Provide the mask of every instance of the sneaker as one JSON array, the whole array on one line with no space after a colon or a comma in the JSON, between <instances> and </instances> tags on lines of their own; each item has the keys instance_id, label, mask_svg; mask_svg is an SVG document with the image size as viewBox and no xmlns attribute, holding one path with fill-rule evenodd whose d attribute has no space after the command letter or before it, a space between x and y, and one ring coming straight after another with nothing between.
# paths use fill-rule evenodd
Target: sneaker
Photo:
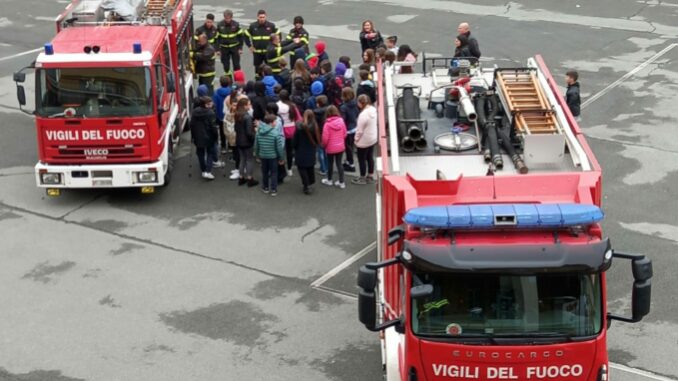
<instances>
[{"instance_id":1,"label":"sneaker","mask_svg":"<svg viewBox=\"0 0 678 381\"><path fill-rule=\"evenodd\" d=\"M328 179L323 179L322 178L321 183L327 186L332 186L334 185L332 181Z\"/></svg>"},{"instance_id":2,"label":"sneaker","mask_svg":"<svg viewBox=\"0 0 678 381\"><path fill-rule=\"evenodd\" d=\"M358 185L366 185L367 183L366 179L362 177L357 177L359 178L353 178L351 181L351 183Z\"/></svg>"},{"instance_id":3,"label":"sneaker","mask_svg":"<svg viewBox=\"0 0 678 381\"><path fill-rule=\"evenodd\" d=\"M239 169L234 169L229 172L231 173L239 173Z\"/></svg>"},{"instance_id":4,"label":"sneaker","mask_svg":"<svg viewBox=\"0 0 678 381\"><path fill-rule=\"evenodd\" d=\"M224 155L228 152L227 148L223 147L225 148L221 148L221 154Z\"/></svg>"},{"instance_id":5,"label":"sneaker","mask_svg":"<svg viewBox=\"0 0 678 381\"><path fill-rule=\"evenodd\" d=\"M340 188L340 189L344 189L346 188L346 184L343 182L336 181L334 185Z\"/></svg>"},{"instance_id":6,"label":"sneaker","mask_svg":"<svg viewBox=\"0 0 678 381\"><path fill-rule=\"evenodd\" d=\"M290 168L288 171L287 169L287 176L293 176L293 172Z\"/></svg>"},{"instance_id":7,"label":"sneaker","mask_svg":"<svg viewBox=\"0 0 678 381\"><path fill-rule=\"evenodd\" d=\"M214 180L215 178L213 174L209 172L203 172L202 174L202 178L209 180Z\"/></svg>"},{"instance_id":8,"label":"sneaker","mask_svg":"<svg viewBox=\"0 0 678 381\"><path fill-rule=\"evenodd\" d=\"M318 172L321 176L325 176L327 175L327 171L318 170Z\"/></svg>"},{"instance_id":9,"label":"sneaker","mask_svg":"<svg viewBox=\"0 0 678 381\"><path fill-rule=\"evenodd\" d=\"M273 190L275 191L271 191L270 194L272 197L276 197L277 195L277 191Z\"/></svg>"},{"instance_id":10,"label":"sneaker","mask_svg":"<svg viewBox=\"0 0 678 381\"><path fill-rule=\"evenodd\" d=\"M266 194L268 194L270 192L268 188L262 188L262 192Z\"/></svg>"},{"instance_id":11,"label":"sneaker","mask_svg":"<svg viewBox=\"0 0 678 381\"><path fill-rule=\"evenodd\" d=\"M353 165L347 164L349 163L344 163L343 166L344 171L349 172L355 172L356 170L355 166Z\"/></svg>"},{"instance_id":12,"label":"sneaker","mask_svg":"<svg viewBox=\"0 0 678 381\"><path fill-rule=\"evenodd\" d=\"M376 181L374 177L372 176L367 176L366 178L366 182L369 184L375 183Z\"/></svg>"},{"instance_id":13,"label":"sneaker","mask_svg":"<svg viewBox=\"0 0 678 381\"><path fill-rule=\"evenodd\" d=\"M221 168L225 167L225 163L221 161L218 161L213 163L213 168Z\"/></svg>"},{"instance_id":14,"label":"sneaker","mask_svg":"<svg viewBox=\"0 0 678 381\"><path fill-rule=\"evenodd\" d=\"M239 186L246 184L248 181L247 179L243 178L239 178L238 183Z\"/></svg>"},{"instance_id":15,"label":"sneaker","mask_svg":"<svg viewBox=\"0 0 678 381\"><path fill-rule=\"evenodd\" d=\"M230 180L235 180L240 178L240 174L239 171L236 170L235 172L231 172L231 175L229 177Z\"/></svg>"},{"instance_id":16,"label":"sneaker","mask_svg":"<svg viewBox=\"0 0 678 381\"><path fill-rule=\"evenodd\" d=\"M303 193L306 195L310 195L311 193L311 192L309 188L305 188L304 190L303 188Z\"/></svg>"},{"instance_id":17,"label":"sneaker","mask_svg":"<svg viewBox=\"0 0 678 381\"><path fill-rule=\"evenodd\" d=\"M249 179L248 181L247 179L247 186L250 188L258 185L259 183L258 181L253 179Z\"/></svg>"}]
</instances>

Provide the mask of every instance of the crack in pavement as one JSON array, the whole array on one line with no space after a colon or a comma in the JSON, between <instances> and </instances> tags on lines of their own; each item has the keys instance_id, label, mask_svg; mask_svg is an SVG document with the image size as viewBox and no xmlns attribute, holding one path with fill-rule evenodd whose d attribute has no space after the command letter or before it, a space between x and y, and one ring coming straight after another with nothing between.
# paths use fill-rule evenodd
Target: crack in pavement
<instances>
[{"instance_id":1,"label":"crack in pavement","mask_svg":"<svg viewBox=\"0 0 678 381\"><path fill-rule=\"evenodd\" d=\"M305 238L320 230L326 224L320 224L320 225L306 233L302 235L301 240L301 242L304 242Z\"/></svg>"},{"instance_id":2,"label":"crack in pavement","mask_svg":"<svg viewBox=\"0 0 678 381\"><path fill-rule=\"evenodd\" d=\"M216 257L211 256L185 249L181 249L151 240L137 237L121 233L114 232L88 225L80 222L67 220L62 217L55 217L23 208L0 202L0 207L19 212L54 221L72 225L102 233L138 243L163 249L173 252L229 265L261 274L273 278L285 280L300 285L307 287L309 286L308 281L302 279L274 273L254 267Z\"/></svg>"},{"instance_id":3,"label":"crack in pavement","mask_svg":"<svg viewBox=\"0 0 678 381\"><path fill-rule=\"evenodd\" d=\"M625 141L612 138L607 138L586 134L585 133L586 138L594 139L596 140L614 143L620 144L625 146L629 146L649 149L667 153L678 154L678 151L657 147L651 146L646 144L638 143L633 143Z\"/></svg>"}]
</instances>

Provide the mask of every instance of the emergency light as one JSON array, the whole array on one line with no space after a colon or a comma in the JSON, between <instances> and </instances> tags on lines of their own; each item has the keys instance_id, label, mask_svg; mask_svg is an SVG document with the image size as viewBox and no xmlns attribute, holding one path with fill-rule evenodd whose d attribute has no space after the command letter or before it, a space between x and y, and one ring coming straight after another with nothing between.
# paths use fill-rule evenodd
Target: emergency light
<instances>
[{"instance_id":1,"label":"emergency light","mask_svg":"<svg viewBox=\"0 0 678 381\"><path fill-rule=\"evenodd\" d=\"M142 46L140 42L134 42L133 45L133 53L136 54L141 54L142 52Z\"/></svg>"},{"instance_id":2,"label":"emergency light","mask_svg":"<svg viewBox=\"0 0 678 381\"><path fill-rule=\"evenodd\" d=\"M53 55L54 51L53 46L51 43L48 43L44 44L44 50L46 55Z\"/></svg>"},{"instance_id":3,"label":"emergency light","mask_svg":"<svg viewBox=\"0 0 678 381\"><path fill-rule=\"evenodd\" d=\"M519 228L560 228L593 224L601 221L604 217L603 211L598 207L594 205L560 203L558 204L486 204L435 206L413 208L406 213L403 219L407 224L424 228L453 229L471 229L512 227Z\"/></svg>"}]
</instances>

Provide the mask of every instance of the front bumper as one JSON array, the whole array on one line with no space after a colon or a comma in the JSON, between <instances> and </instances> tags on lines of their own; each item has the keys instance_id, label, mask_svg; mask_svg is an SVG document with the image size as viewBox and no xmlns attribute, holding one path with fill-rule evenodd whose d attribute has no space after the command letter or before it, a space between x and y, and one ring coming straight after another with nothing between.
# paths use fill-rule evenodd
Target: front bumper
<instances>
[{"instance_id":1,"label":"front bumper","mask_svg":"<svg viewBox=\"0 0 678 381\"><path fill-rule=\"evenodd\" d=\"M162 160L152 163L134 164L94 165L52 165L39 162L35 166L35 177L37 186L43 188L117 188L140 187L152 187L164 185L164 166Z\"/></svg>"}]
</instances>

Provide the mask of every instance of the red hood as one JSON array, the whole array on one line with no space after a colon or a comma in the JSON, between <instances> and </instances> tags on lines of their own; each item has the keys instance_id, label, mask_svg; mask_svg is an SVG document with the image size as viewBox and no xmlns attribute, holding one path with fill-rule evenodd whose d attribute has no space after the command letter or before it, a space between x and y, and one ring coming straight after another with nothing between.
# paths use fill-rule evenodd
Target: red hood
<instances>
[{"instance_id":1,"label":"red hood","mask_svg":"<svg viewBox=\"0 0 678 381\"><path fill-rule=\"evenodd\" d=\"M526 380L570 381L595 379L593 368L596 355L596 341L545 345L495 346L461 345L420 340L421 362L427 381L444 380Z\"/></svg>"},{"instance_id":2,"label":"red hood","mask_svg":"<svg viewBox=\"0 0 678 381\"><path fill-rule=\"evenodd\" d=\"M36 119L40 152L40 160L45 163L60 164L89 164L123 162L142 162L154 160L153 146L159 138L159 132L153 120L149 117L127 117L123 118L89 118L85 119L41 118Z\"/></svg>"}]
</instances>

